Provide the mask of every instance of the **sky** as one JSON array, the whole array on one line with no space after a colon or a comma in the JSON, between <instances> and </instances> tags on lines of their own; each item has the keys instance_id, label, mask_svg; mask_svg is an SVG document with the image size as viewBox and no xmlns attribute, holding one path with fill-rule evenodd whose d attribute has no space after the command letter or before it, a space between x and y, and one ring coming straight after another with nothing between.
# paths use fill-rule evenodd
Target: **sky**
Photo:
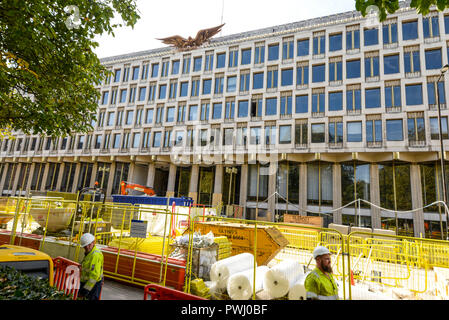
<instances>
[{"instance_id":1,"label":"sky","mask_svg":"<svg viewBox=\"0 0 449 320\"><path fill-rule=\"evenodd\" d=\"M133 29L129 27L122 27L114 30L115 36L105 35L95 38L99 45L95 50L99 58L107 57L158 48L168 46L156 39L176 35L186 38L190 36L194 38L199 30L216 26L225 23L220 34L215 37L224 36L264 28L338 13L355 10L355 0L137 0L137 5L141 17Z\"/></svg>"}]
</instances>

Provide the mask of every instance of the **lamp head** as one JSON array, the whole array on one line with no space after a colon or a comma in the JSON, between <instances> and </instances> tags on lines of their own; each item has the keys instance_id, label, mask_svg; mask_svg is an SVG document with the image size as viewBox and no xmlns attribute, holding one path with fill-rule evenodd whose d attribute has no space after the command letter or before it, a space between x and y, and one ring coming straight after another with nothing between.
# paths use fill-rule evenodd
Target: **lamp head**
<instances>
[{"instance_id":1,"label":"lamp head","mask_svg":"<svg viewBox=\"0 0 449 320\"><path fill-rule=\"evenodd\" d=\"M441 70L442 75L443 74L446 73L449 69L449 64L447 64L443 66Z\"/></svg>"}]
</instances>

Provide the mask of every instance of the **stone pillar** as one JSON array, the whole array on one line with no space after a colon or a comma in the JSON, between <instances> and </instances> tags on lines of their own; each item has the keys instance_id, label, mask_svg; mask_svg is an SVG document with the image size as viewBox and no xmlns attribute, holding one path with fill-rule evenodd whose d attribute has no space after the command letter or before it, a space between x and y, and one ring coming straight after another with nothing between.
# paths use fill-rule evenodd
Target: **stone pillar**
<instances>
[{"instance_id":1,"label":"stone pillar","mask_svg":"<svg viewBox=\"0 0 449 320\"><path fill-rule=\"evenodd\" d=\"M148 168L148 170L146 182L146 186L153 188L154 184L155 174L155 164L153 163L149 163Z\"/></svg>"},{"instance_id":2,"label":"stone pillar","mask_svg":"<svg viewBox=\"0 0 449 320\"><path fill-rule=\"evenodd\" d=\"M56 188L55 190L60 191L63 177L63 175L65 167L65 163L63 161L60 165L59 171L57 179Z\"/></svg>"},{"instance_id":3,"label":"stone pillar","mask_svg":"<svg viewBox=\"0 0 449 320\"><path fill-rule=\"evenodd\" d=\"M276 162L270 162L268 173L269 174L268 181L268 194L269 200L268 198L267 215L267 220L270 221L274 222L276 211L276 202L277 196L274 194L277 192L276 185L277 167L278 163Z\"/></svg>"},{"instance_id":4,"label":"stone pillar","mask_svg":"<svg viewBox=\"0 0 449 320\"><path fill-rule=\"evenodd\" d=\"M198 164L194 164L193 163L192 168L189 186L189 197L191 197L193 199L194 203L197 203L198 197L198 186L199 170L199 166Z\"/></svg>"},{"instance_id":5,"label":"stone pillar","mask_svg":"<svg viewBox=\"0 0 449 320\"><path fill-rule=\"evenodd\" d=\"M12 191L12 195L16 195L15 194L17 190L17 187L21 169L24 164L20 163L17 163L16 168L16 173L14 177L13 178Z\"/></svg>"},{"instance_id":6,"label":"stone pillar","mask_svg":"<svg viewBox=\"0 0 449 320\"><path fill-rule=\"evenodd\" d=\"M244 219L246 219L246 206L247 198L248 178L248 164L242 164L241 167L240 189L239 201L239 205L243 208L242 217Z\"/></svg>"},{"instance_id":7,"label":"stone pillar","mask_svg":"<svg viewBox=\"0 0 449 320\"><path fill-rule=\"evenodd\" d=\"M40 191L45 191L45 187L49 171L50 162L49 164L48 162L44 164L45 166L44 173L42 179Z\"/></svg>"},{"instance_id":8,"label":"stone pillar","mask_svg":"<svg viewBox=\"0 0 449 320\"><path fill-rule=\"evenodd\" d=\"M378 164L373 162L370 166L370 202L380 207L380 198L379 177ZM372 228L381 229L381 211L379 208L371 206L371 218Z\"/></svg>"},{"instance_id":9,"label":"stone pillar","mask_svg":"<svg viewBox=\"0 0 449 320\"><path fill-rule=\"evenodd\" d=\"M174 197L175 193L175 185L176 179L177 167L175 164L171 163L170 162L169 170L169 174L167 186L166 197Z\"/></svg>"},{"instance_id":10,"label":"stone pillar","mask_svg":"<svg viewBox=\"0 0 449 320\"><path fill-rule=\"evenodd\" d=\"M110 170L107 184L106 193L106 197L110 197L112 193L113 184L116 167L116 163L117 162L113 161L110 166ZM121 194L120 185L119 188L118 194ZM121 183L121 182L122 181L118 182Z\"/></svg>"},{"instance_id":11,"label":"stone pillar","mask_svg":"<svg viewBox=\"0 0 449 320\"><path fill-rule=\"evenodd\" d=\"M422 208L423 206L422 194L421 179L421 175L419 165L415 163L410 165L410 176L412 203L412 209ZM425 237L424 216L423 208L419 210L413 212L413 216L414 234L415 237Z\"/></svg>"},{"instance_id":12,"label":"stone pillar","mask_svg":"<svg viewBox=\"0 0 449 320\"><path fill-rule=\"evenodd\" d=\"M341 167L339 163L334 163L333 166L333 210L342 206L341 182ZM338 210L333 213L333 223L340 224L342 224L342 210Z\"/></svg>"},{"instance_id":13,"label":"stone pillar","mask_svg":"<svg viewBox=\"0 0 449 320\"><path fill-rule=\"evenodd\" d=\"M306 210L307 208L307 163L302 163L300 164L299 183L299 208ZM300 210L299 211L299 215L307 216L305 215L307 215L306 211Z\"/></svg>"},{"instance_id":14,"label":"stone pillar","mask_svg":"<svg viewBox=\"0 0 449 320\"><path fill-rule=\"evenodd\" d=\"M71 192L73 193L77 193L77 187L79 179L80 171L81 167L81 163L77 162L79 163L75 163L76 167L75 168L74 179L72 188Z\"/></svg>"},{"instance_id":15,"label":"stone pillar","mask_svg":"<svg viewBox=\"0 0 449 320\"><path fill-rule=\"evenodd\" d=\"M3 193L5 181L6 180L7 172L11 163L5 163L4 165L4 169L2 170L4 170L3 177L2 175L0 182L0 186Z\"/></svg>"},{"instance_id":16,"label":"stone pillar","mask_svg":"<svg viewBox=\"0 0 449 320\"><path fill-rule=\"evenodd\" d=\"M31 185L35 169L36 163L35 164L34 162L30 164L30 169L28 177L29 177L26 184L26 193L28 196L31 190Z\"/></svg>"},{"instance_id":17,"label":"stone pillar","mask_svg":"<svg viewBox=\"0 0 449 320\"><path fill-rule=\"evenodd\" d=\"M91 187L94 187L95 182L98 170L98 162L95 161L93 164L92 169L92 173L89 185L87 186ZM102 181L98 181L100 185L101 182Z\"/></svg>"},{"instance_id":18,"label":"stone pillar","mask_svg":"<svg viewBox=\"0 0 449 320\"><path fill-rule=\"evenodd\" d=\"M214 187L214 191L212 201L212 206L217 206L222 200L223 194L222 187L223 181L224 169L223 164L216 164L215 171Z\"/></svg>"}]
</instances>

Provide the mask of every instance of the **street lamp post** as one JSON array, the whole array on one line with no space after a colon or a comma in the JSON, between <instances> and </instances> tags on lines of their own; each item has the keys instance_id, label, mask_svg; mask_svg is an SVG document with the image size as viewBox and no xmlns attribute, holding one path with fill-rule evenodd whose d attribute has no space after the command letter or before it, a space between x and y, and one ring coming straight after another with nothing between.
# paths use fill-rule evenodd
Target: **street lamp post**
<instances>
[{"instance_id":1,"label":"street lamp post","mask_svg":"<svg viewBox=\"0 0 449 320\"><path fill-rule=\"evenodd\" d=\"M436 84L437 88L436 89L437 96L438 114L439 137L440 143L440 149L441 157L440 155L442 178L442 183L443 201L447 206L447 197L445 177L445 170L444 151L442 131L442 121L440 104L439 91L438 83L444 75L449 69L449 65L447 64L441 69L441 73ZM448 213L445 208L446 224L446 237L449 241L448 228Z\"/></svg>"}]
</instances>

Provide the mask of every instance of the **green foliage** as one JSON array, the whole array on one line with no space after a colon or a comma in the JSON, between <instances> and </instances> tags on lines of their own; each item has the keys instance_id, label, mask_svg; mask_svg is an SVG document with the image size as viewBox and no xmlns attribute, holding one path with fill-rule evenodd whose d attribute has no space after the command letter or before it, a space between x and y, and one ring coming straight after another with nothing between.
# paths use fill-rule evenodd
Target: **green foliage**
<instances>
[{"instance_id":1,"label":"green foliage","mask_svg":"<svg viewBox=\"0 0 449 320\"><path fill-rule=\"evenodd\" d=\"M356 10L362 13L363 16L366 16L369 6L377 6L379 9L379 15L380 21L386 20L387 13L391 14L395 12L399 9L399 0L356 0ZM424 15L429 14L431 6L435 5L439 11L443 11L445 9L449 7L449 0L411 0L410 6L417 9L417 13Z\"/></svg>"},{"instance_id":2,"label":"green foliage","mask_svg":"<svg viewBox=\"0 0 449 320\"><path fill-rule=\"evenodd\" d=\"M72 300L72 297L67 295L63 292L59 291L54 287L50 286L48 280L31 277L20 272L15 269L8 267L0 267L0 300Z\"/></svg>"},{"instance_id":3,"label":"green foliage","mask_svg":"<svg viewBox=\"0 0 449 320\"><path fill-rule=\"evenodd\" d=\"M98 44L93 37L106 33L114 35L113 29L124 25L133 27L140 17L137 11L135 0L9 0L1 3L0 16L0 129L22 130L26 134L38 133L54 136L65 135L74 132L85 132L91 129L91 120L95 118L99 94L94 87L108 74L93 51ZM72 5L76 5L79 13L79 22L74 12L64 9ZM115 23L113 19L116 14L121 15L122 23ZM70 27L67 20L79 23L78 27Z\"/></svg>"}]
</instances>

